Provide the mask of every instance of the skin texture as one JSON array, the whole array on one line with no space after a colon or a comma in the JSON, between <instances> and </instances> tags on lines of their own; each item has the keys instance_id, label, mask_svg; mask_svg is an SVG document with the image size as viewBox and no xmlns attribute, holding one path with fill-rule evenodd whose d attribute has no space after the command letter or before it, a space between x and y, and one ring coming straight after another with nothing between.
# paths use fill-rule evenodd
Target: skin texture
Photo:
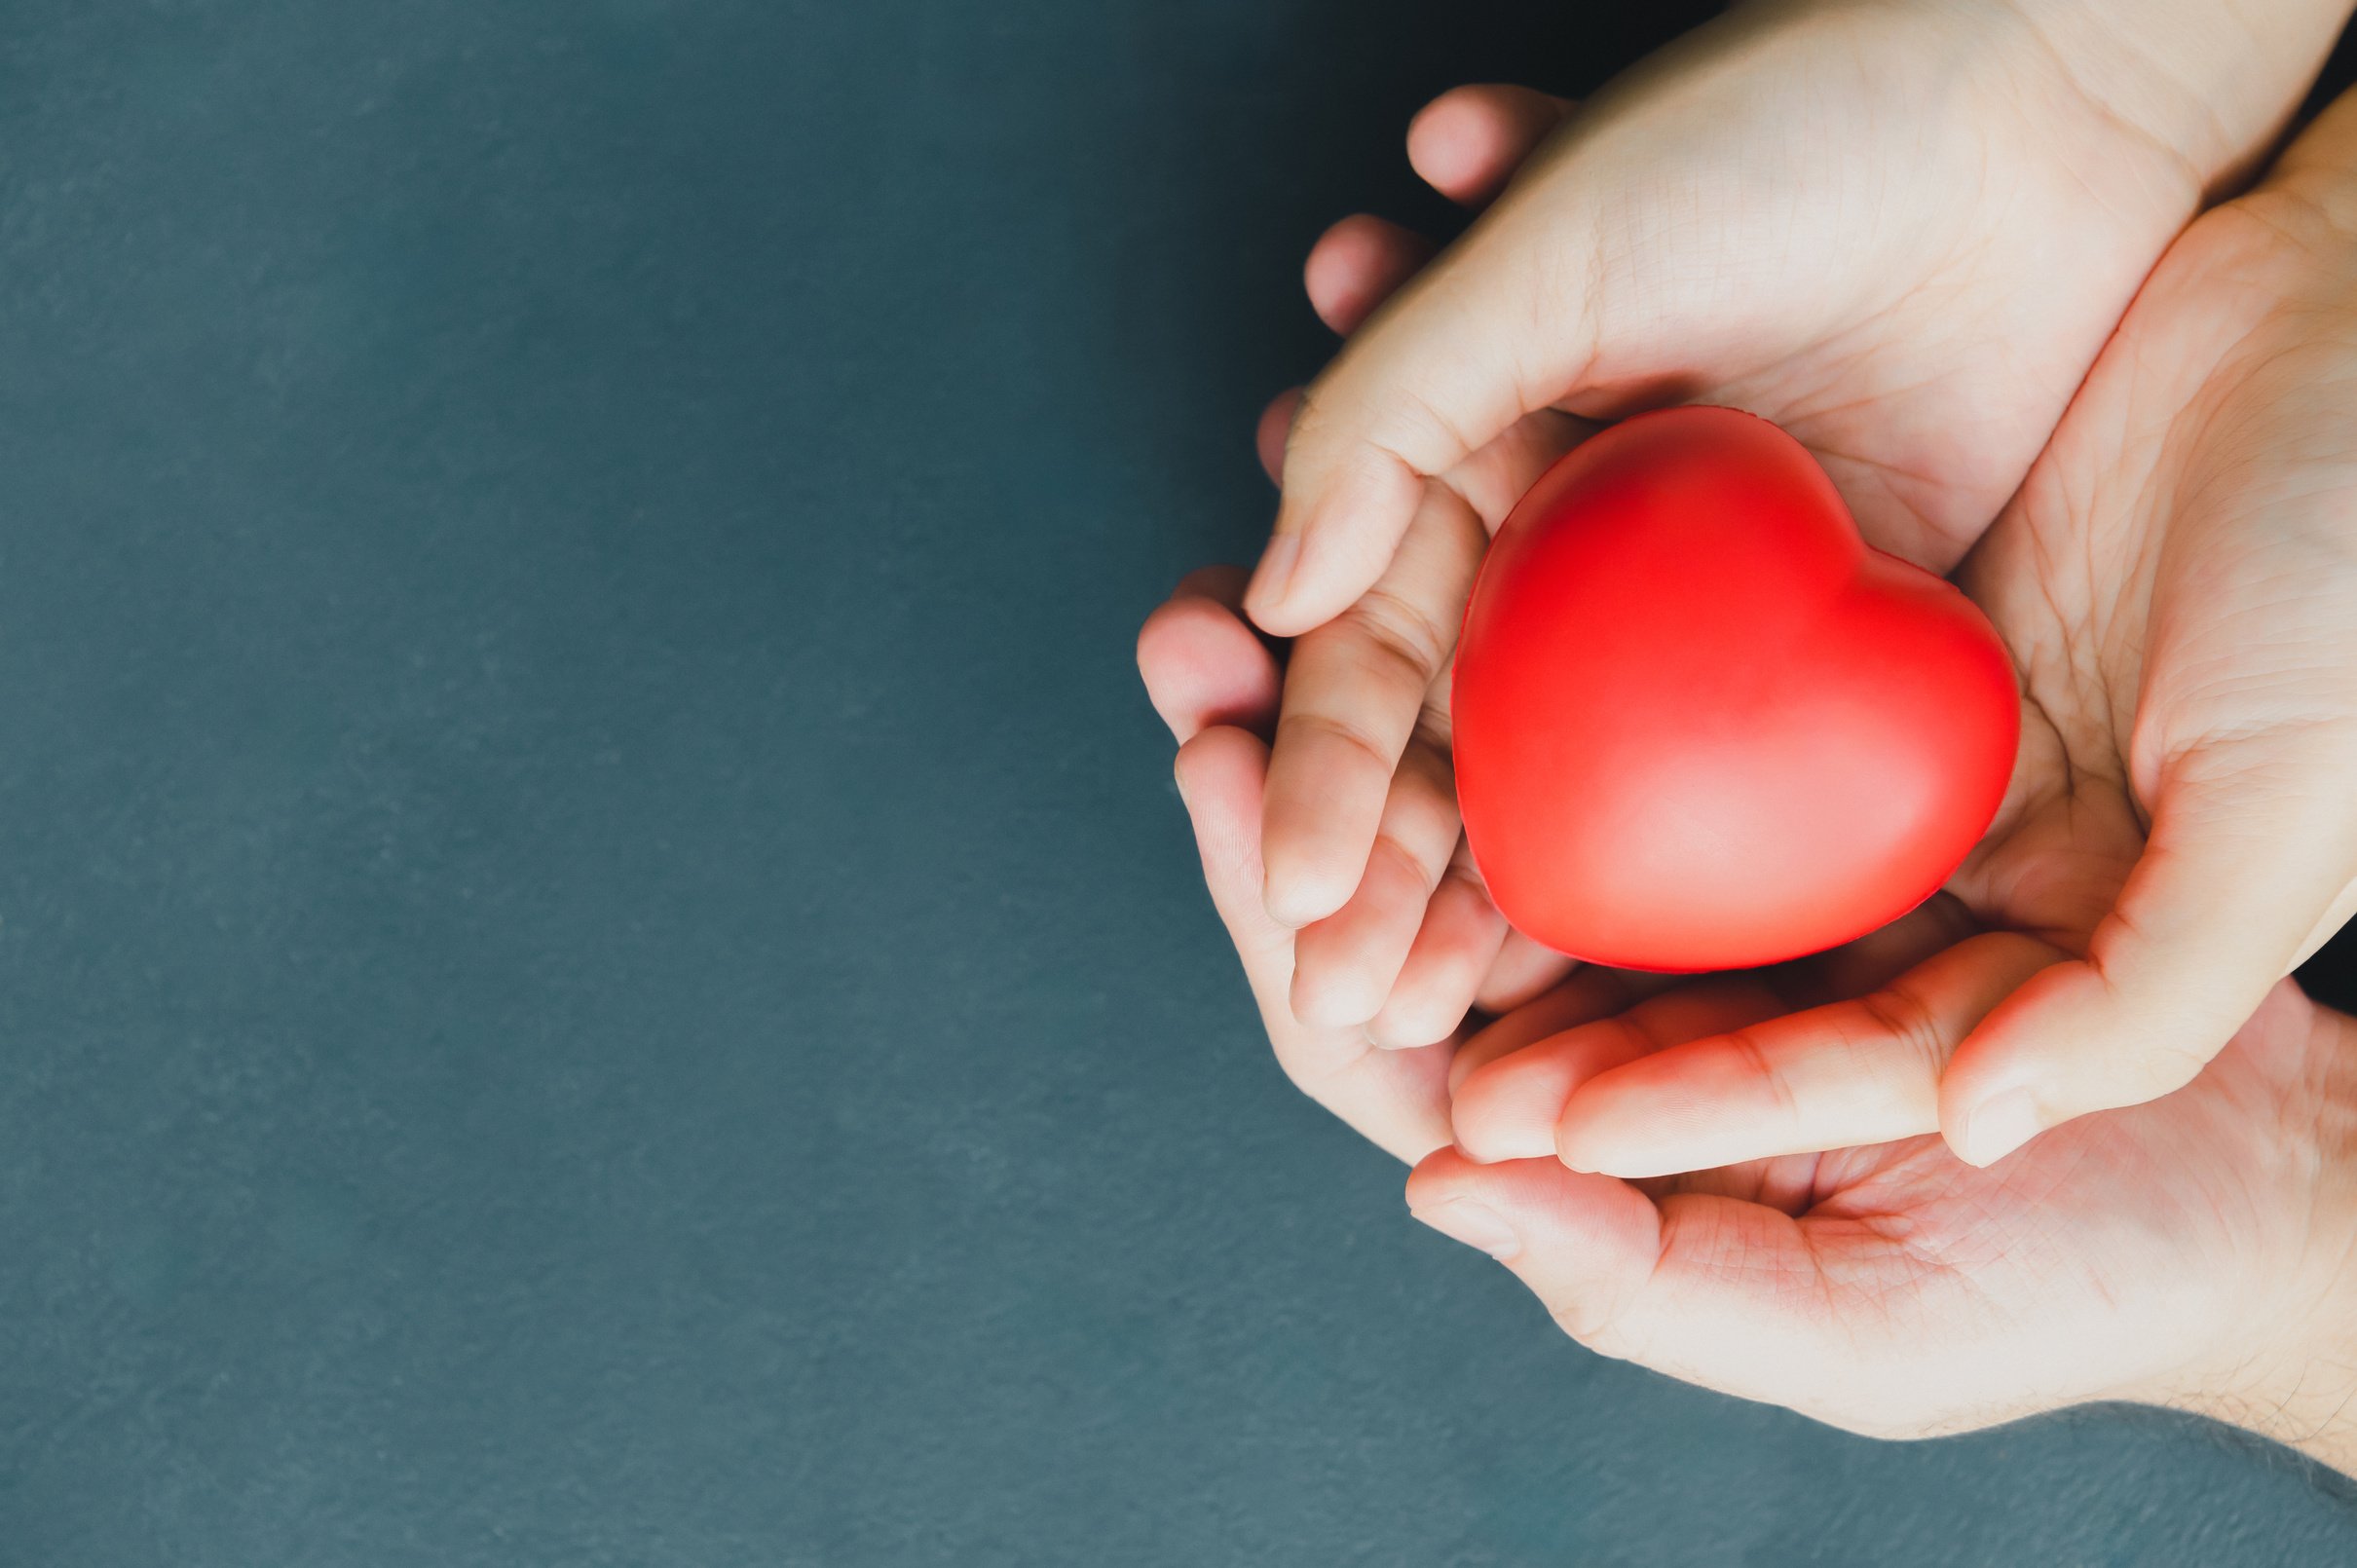
<instances>
[{"instance_id":1,"label":"skin texture","mask_svg":"<svg viewBox=\"0 0 2357 1568\"><path fill-rule=\"evenodd\" d=\"M2091 1398L2135 1399L2207 1411L2357 1467L2357 1024L2271 982L2246 1006L2220 990L2224 1052L2103 1058L2101 1027L2069 1034L2020 1027L2018 1015L2087 1003L2083 988L2133 979L2136 965L2190 959L2198 1003L2213 952L2251 973L2245 942L2307 949L2346 914L2352 675L2348 621L2357 453L2342 417L2357 345L2357 111L2342 103L2306 133L2258 190L2206 215L2168 252L2014 502L1961 574L2009 642L2025 681L2025 752L1999 827L1947 897L1853 948L1782 969L1682 983L1587 968L1485 1028L1389 1053L1350 1027L1304 1026L1289 1004L1297 934L1266 914L1261 831L1279 665L1237 612L1238 573L1200 575L1148 622L1140 650L1148 688L1181 744L1178 765L1214 899L1236 941L1282 1063L1305 1089L1416 1168L1407 1196L1419 1218L1504 1260L1584 1343L1713 1387L1887 1437L1960 1431ZM2082 1066L2105 1085L2162 1062L2182 1090L2138 1108L2083 1116L1981 1170L1934 1139L1975 1048L2014 1071L2034 1056L2039 1095ZM2260 890L2178 928L2137 889L2230 858ZM2287 912L2257 872L2289 842L2324 913ZM1380 298L1383 268L1332 268L1327 279Z\"/></svg>"},{"instance_id":2,"label":"skin texture","mask_svg":"<svg viewBox=\"0 0 2357 1568\"><path fill-rule=\"evenodd\" d=\"M1440 191L1471 203L1505 192L1446 254L1372 217L1348 218L1322 240L1305 272L1314 305L1350 342L1304 399L1280 399L1261 428L1285 479L1277 540L1247 602L1264 629L1294 634L1264 803L1268 912L1297 934L1287 1002L1300 1022L1403 1047L1444 1038L1472 1004L1505 1006L1562 970L1505 930L1455 835L1445 682L1456 625L1482 544L1522 488L1599 419L1671 400L1728 401L1782 423L1827 466L1871 542L1939 571L1953 570L2014 494L2154 259L2199 206L2268 145L2346 8L2311 4L2140 6L2131 52L2102 5L1818 4L1740 7L1578 110L1514 88L1465 89L1435 101L1410 130L1410 162ZM2131 683L2118 699L2151 736L2125 746L2130 815L2160 826L2154 862L2123 912L2151 940L2096 942L2085 979L2043 981L1962 1053L1948 1134L1976 1159L2075 1113L2148 1099L2207 1058L2289 968L2344 918L2357 852L2318 867L2313 814L2274 819L2231 782L2241 766L2189 738L2211 721L2164 714L2179 682ZM2206 942L2227 866L2268 915ZM2098 909L2051 926L2058 950L2087 956ZM2068 1032L2082 1048L2041 1076L2028 1042ZM2180 534L2181 562L2232 548ZM2187 595L2169 626L2212 610ZM2002 1114L1973 1114L2013 1089Z\"/></svg>"},{"instance_id":3,"label":"skin texture","mask_svg":"<svg viewBox=\"0 0 2357 1568\"><path fill-rule=\"evenodd\" d=\"M2343 412L2357 362L2357 100L2344 98L2292 147L2263 186L2200 218L2161 262L2023 489L1961 574L2011 651L2024 685L2023 747L2006 805L1949 893L1986 930L1867 997L1704 1038L1563 1088L1535 1136L1476 1128L1470 1148L1558 1153L1574 1167L1634 1176L1945 1130L1979 1164L2112 1096L2143 1101L2193 1081L2209 1056L2181 1042L2230 1037L2285 970L2322 943L2349 914L2357 827L2357 442Z\"/></svg>"},{"instance_id":4,"label":"skin texture","mask_svg":"<svg viewBox=\"0 0 2357 1568\"><path fill-rule=\"evenodd\" d=\"M1451 1145L1451 1106L1511 1139L1515 1107L1491 1098L1495 1084L1641 1055L1822 998L1855 994L1954 939L1955 908L1929 909L1844 952L1781 970L1682 984L1592 967L1470 1037L1411 1051L1381 1052L1353 1033L1302 1027L1282 1004L1291 936L1259 907L1258 822L1276 663L1231 608L1241 573L1193 579L1159 620L1144 662L1149 687L1181 742L1177 766L1212 893L1260 1002L1280 1063L1299 1086L1415 1169L1406 1193L1417 1218L1506 1262L1581 1343L1722 1391L1782 1404L1854 1431L1894 1437L1961 1431L2089 1399L2134 1399L2206 1411L2295 1442L2345 1467L2357 1446L2340 1415L2356 1387L2347 1328L2357 1315L2357 1023L2309 1003L2288 981L2194 1085L2154 1104L2084 1117L1986 1171L1964 1164L1928 1135L1837 1152L1756 1160L1689 1176L1634 1180L1570 1171L1550 1152L1484 1165Z\"/></svg>"}]
</instances>

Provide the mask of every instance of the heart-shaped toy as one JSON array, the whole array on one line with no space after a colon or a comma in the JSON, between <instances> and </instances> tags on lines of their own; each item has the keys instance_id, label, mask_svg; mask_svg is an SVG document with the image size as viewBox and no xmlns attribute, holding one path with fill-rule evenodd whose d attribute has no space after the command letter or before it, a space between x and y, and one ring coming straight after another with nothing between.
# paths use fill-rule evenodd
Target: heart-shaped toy
<instances>
[{"instance_id":1,"label":"heart-shaped toy","mask_svg":"<svg viewBox=\"0 0 2357 1568\"><path fill-rule=\"evenodd\" d=\"M1773 423L1729 408L1688 407L1635 416L1582 444L1543 474L1504 523L1479 573L1457 651L1451 697L1457 784L1469 845L1500 912L1526 936L1579 958L1621 967L1684 972L1758 966L1834 947L1899 917L1937 890L1987 829L2006 791L2018 741L2020 702L2008 654L1980 610L1941 578L1865 545L1833 484L1808 452Z\"/></svg>"}]
</instances>

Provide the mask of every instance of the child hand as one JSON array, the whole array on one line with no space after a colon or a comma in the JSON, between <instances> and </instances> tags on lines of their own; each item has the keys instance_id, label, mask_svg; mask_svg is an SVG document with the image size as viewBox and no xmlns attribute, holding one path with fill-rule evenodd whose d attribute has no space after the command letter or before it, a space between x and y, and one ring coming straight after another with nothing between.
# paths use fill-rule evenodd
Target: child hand
<instances>
[{"instance_id":1,"label":"child hand","mask_svg":"<svg viewBox=\"0 0 2357 1568\"><path fill-rule=\"evenodd\" d=\"M1278 680L1274 659L1234 610L1242 574L1217 570L1193 577L1153 620L1141 656L1153 697L1182 742L1177 765L1214 901L1240 953L1281 1064L1298 1086L1384 1148L1419 1164L1406 1193L1417 1217L1502 1259L1583 1344L1737 1396L1774 1401L1852 1430L1897 1437L1958 1431L2090 1399L2145 1399L2240 1421L2347 1469L2357 1464L2347 1332L2357 1295L2357 1153L2345 1132L2357 1119L2357 1024L2281 986L2197 1085L2155 1105L2082 1119L1993 1171L1962 1166L1928 1136L1637 1182L1576 1173L1550 1156L1479 1165L1449 1145L1451 1084L1460 1120L1501 1082L1531 1089L1590 1063L1663 1052L1815 1002L1867 992L1957 938L1958 906L1945 899L1846 950L1766 973L1680 982L1590 966L1477 1035L1412 1050L1375 1051L1359 1032L1302 1026L1284 1001L1294 934L1269 920L1259 902L1259 794ZM1933 1066L1886 1062L1885 1078L1930 1084Z\"/></svg>"},{"instance_id":2,"label":"child hand","mask_svg":"<svg viewBox=\"0 0 2357 1568\"><path fill-rule=\"evenodd\" d=\"M1428 485L1416 518L1383 579L1341 616L1295 638L1289 654L1287 733L1268 791L1271 838L1314 855L1354 860L1365 868L1343 906L1298 930L1287 998L1294 1017L1313 1027L1356 1028L1387 1048L1418 1047L1445 1037L1475 1004L1499 1012L1554 983L1570 962L1511 932L1490 901L1460 836L1450 757L1448 655L1476 570L1490 538L1521 493L1590 427L1553 409L1536 412ZM1474 203L1495 189L1569 105L1524 89L1473 87L1450 93L1420 117L1410 144L1413 163L1445 196ZM1305 266L1305 288L1322 320L1346 337L1429 257L1431 247L1410 232L1364 215L1337 222L1316 244ZM1261 457L1275 479L1298 392L1272 402L1260 425ZM1373 715L1387 726L1379 734L1357 728Z\"/></svg>"},{"instance_id":3,"label":"child hand","mask_svg":"<svg viewBox=\"0 0 2357 1568\"><path fill-rule=\"evenodd\" d=\"M1777 1403L1856 1433L1910 1437L1961 1432L2093 1400L2133 1400L2189 1409L2251 1427L2347 1470L2357 1465L2351 1328L2357 1304L2357 1153L2345 1131L2357 1117L2357 1020L2317 1007L2288 984L2275 991L2196 1085L2160 1102L2083 1118L1990 1171L1962 1165L1928 1136L1635 1182L1567 1170L1551 1157L1478 1165L1453 1147L1429 1154L1407 1181L1415 1217L1502 1260L1582 1344L1729 1394ZM1564 1042L1644 1034L1659 1046L1745 1022L1756 981L1733 978L1684 984L1619 1019L1577 1027L1592 1011L1580 996L1553 993L1468 1043L1469 1057L1500 1048L1560 1057Z\"/></svg>"}]
</instances>

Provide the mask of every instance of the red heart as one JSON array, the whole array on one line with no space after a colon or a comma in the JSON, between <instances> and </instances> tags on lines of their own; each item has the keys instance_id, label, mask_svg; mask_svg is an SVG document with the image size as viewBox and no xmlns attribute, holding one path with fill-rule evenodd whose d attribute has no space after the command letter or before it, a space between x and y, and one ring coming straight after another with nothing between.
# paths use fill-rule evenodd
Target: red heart
<instances>
[{"instance_id":1,"label":"red heart","mask_svg":"<svg viewBox=\"0 0 2357 1568\"><path fill-rule=\"evenodd\" d=\"M2008 655L1981 611L1939 577L1865 546L1833 484L1800 444L1768 421L1726 408L1690 407L1637 416L1592 438L1556 463L1517 504L1489 550L1468 609L1451 689L1457 783L1470 848L1499 909L1524 934L1571 955L1620 967L1681 972L1748 967L1791 958L1852 940L1901 915L1936 891L1985 831L2005 794L2018 741L2019 700Z\"/></svg>"}]
</instances>

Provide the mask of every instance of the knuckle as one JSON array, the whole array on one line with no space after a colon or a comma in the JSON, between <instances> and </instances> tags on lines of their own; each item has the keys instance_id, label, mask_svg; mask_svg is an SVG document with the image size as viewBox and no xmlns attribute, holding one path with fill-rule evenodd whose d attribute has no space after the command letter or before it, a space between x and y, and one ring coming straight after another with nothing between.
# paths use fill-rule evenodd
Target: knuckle
<instances>
[{"instance_id":1,"label":"knuckle","mask_svg":"<svg viewBox=\"0 0 2357 1568\"><path fill-rule=\"evenodd\" d=\"M1425 610L1386 584L1379 583L1365 594L1344 616L1345 624L1373 655L1389 663L1403 685L1411 686L1419 700L1446 661L1453 646L1453 635Z\"/></svg>"},{"instance_id":2,"label":"knuckle","mask_svg":"<svg viewBox=\"0 0 2357 1568\"><path fill-rule=\"evenodd\" d=\"M1550 1318L1564 1334L1584 1347L1599 1354L1610 1354L1600 1346L1610 1320L1592 1302L1575 1296L1546 1303Z\"/></svg>"},{"instance_id":3,"label":"knuckle","mask_svg":"<svg viewBox=\"0 0 2357 1568\"><path fill-rule=\"evenodd\" d=\"M1461 818L1447 776L1436 776L1404 760L1396 773L1382 814L1379 831L1393 839L1425 873L1427 879L1436 879L1455 852L1461 838Z\"/></svg>"},{"instance_id":4,"label":"knuckle","mask_svg":"<svg viewBox=\"0 0 2357 1568\"><path fill-rule=\"evenodd\" d=\"M1312 739L1323 740L1372 765L1388 776L1396 765L1397 759L1392 749L1363 726L1339 715L1310 711L1299 711L1281 716L1278 728L1280 737L1299 742Z\"/></svg>"},{"instance_id":5,"label":"knuckle","mask_svg":"<svg viewBox=\"0 0 2357 1568\"><path fill-rule=\"evenodd\" d=\"M1378 832L1369 857L1388 858L1400 869L1411 886L1426 900L1436 891L1446 864L1430 855L1421 853L1389 827Z\"/></svg>"},{"instance_id":6,"label":"knuckle","mask_svg":"<svg viewBox=\"0 0 2357 1568\"><path fill-rule=\"evenodd\" d=\"M1914 989L1898 982L1860 997L1859 1006L1883 1033L1883 1040L1876 1042L1876 1055L1894 1047L1903 1059L1923 1067L1935 1077L1945 1066L1953 1048L1935 1011Z\"/></svg>"},{"instance_id":7,"label":"knuckle","mask_svg":"<svg viewBox=\"0 0 2357 1568\"><path fill-rule=\"evenodd\" d=\"M2147 1041L2127 1049L2116 1064L2114 1080L2121 1090L2137 1097L2129 1103L2138 1103L2175 1092L2192 1082L2209 1065L2209 1055L2177 1042Z\"/></svg>"},{"instance_id":8,"label":"knuckle","mask_svg":"<svg viewBox=\"0 0 2357 1568\"><path fill-rule=\"evenodd\" d=\"M1384 418L1366 436L1366 443L1375 455L1419 476L1428 477L1451 466L1457 456L1474 450L1482 443L1473 441L1457 418L1446 408L1409 384L1393 388L1393 399Z\"/></svg>"},{"instance_id":9,"label":"knuckle","mask_svg":"<svg viewBox=\"0 0 2357 1568\"><path fill-rule=\"evenodd\" d=\"M1738 1053L1745 1065L1772 1097L1775 1112L1780 1118L1797 1121L1801 1112L1791 1087L1772 1054L1765 1047L1754 1030L1742 1027L1725 1036L1729 1048Z\"/></svg>"}]
</instances>

